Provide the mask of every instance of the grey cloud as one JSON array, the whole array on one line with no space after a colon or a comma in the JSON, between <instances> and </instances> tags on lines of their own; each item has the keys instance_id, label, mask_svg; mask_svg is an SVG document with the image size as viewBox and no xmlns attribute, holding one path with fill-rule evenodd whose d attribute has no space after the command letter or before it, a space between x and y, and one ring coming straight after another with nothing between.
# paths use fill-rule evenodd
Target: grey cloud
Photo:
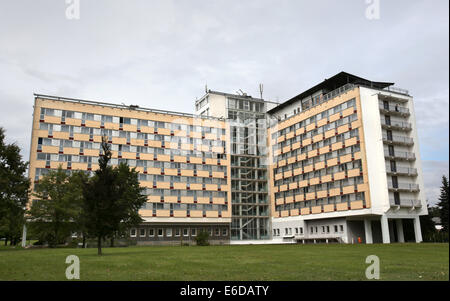
<instances>
[{"instance_id":1,"label":"grey cloud","mask_svg":"<svg viewBox=\"0 0 450 301\"><path fill-rule=\"evenodd\" d=\"M65 15L65 0L50 0L34 1L0 1L0 101L2 105L0 125L6 127L10 139L17 141L23 149L24 157L28 157L33 96L33 92L119 103L136 104L160 109L192 112L194 98L203 96L205 83L211 89L228 92L241 89L252 95L258 95L258 83L264 83L264 95L266 99L284 101L342 70L375 80L395 81L398 86L409 89L415 98L416 114L420 138L422 159L447 160L448 148L448 41L448 1L380 1L380 20L369 21L365 17L366 4L364 0L340 1L253 0L243 1L155 1L81 0L80 20L66 20ZM438 164L427 169L429 173L440 172ZM430 189L438 187L439 183L430 184Z\"/></svg>"}]
</instances>

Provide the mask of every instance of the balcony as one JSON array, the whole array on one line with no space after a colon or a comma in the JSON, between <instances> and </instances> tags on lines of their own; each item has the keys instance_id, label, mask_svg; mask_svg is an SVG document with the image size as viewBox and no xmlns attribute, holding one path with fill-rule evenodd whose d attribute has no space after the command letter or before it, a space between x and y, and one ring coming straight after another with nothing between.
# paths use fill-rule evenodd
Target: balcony
<instances>
[{"instance_id":1,"label":"balcony","mask_svg":"<svg viewBox=\"0 0 450 301\"><path fill-rule=\"evenodd\" d=\"M417 192L420 190L418 184L408 183L397 183L395 186L392 182L388 182L388 189L394 191L416 192Z\"/></svg>"},{"instance_id":2,"label":"balcony","mask_svg":"<svg viewBox=\"0 0 450 301\"><path fill-rule=\"evenodd\" d=\"M412 161L415 160L415 154L412 152L408 152L396 151L392 153L388 151L385 151L385 157L389 159L393 159L402 160Z\"/></svg>"},{"instance_id":3,"label":"balcony","mask_svg":"<svg viewBox=\"0 0 450 301\"><path fill-rule=\"evenodd\" d=\"M408 108L399 106L397 105L387 105L380 103L379 105L379 109L384 113L389 113L394 115L409 116L410 112Z\"/></svg>"},{"instance_id":4,"label":"balcony","mask_svg":"<svg viewBox=\"0 0 450 301\"><path fill-rule=\"evenodd\" d=\"M382 127L386 129L390 129L406 131L410 131L412 128L411 123L407 122L399 121L394 121L386 122L386 120L382 119L381 122Z\"/></svg>"},{"instance_id":5,"label":"balcony","mask_svg":"<svg viewBox=\"0 0 450 301\"><path fill-rule=\"evenodd\" d=\"M394 199L390 199L390 205L393 206L409 208L420 208L422 205L420 200L412 199L405 200L403 199L396 201Z\"/></svg>"},{"instance_id":6,"label":"balcony","mask_svg":"<svg viewBox=\"0 0 450 301\"><path fill-rule=\"evenodd\" d=\"M412 176L417 176L417 170L416 168L402 167L398 167L394 168L386 167L387 173L387 174L391 175L395 175Z\"/></svg>"},{"instance_id":7,"label":"balcony","mask_svg":"<svg viewBox=\"0 0 450 301\"><path fill-rule=\"evenodd\" d=\"M402 136L395 135L388 137L387 135L383 134L382 139L383 137L383 142L389 144L408 145L409 146L414 144L413 138Z\"/></svg>"}]
</instances>

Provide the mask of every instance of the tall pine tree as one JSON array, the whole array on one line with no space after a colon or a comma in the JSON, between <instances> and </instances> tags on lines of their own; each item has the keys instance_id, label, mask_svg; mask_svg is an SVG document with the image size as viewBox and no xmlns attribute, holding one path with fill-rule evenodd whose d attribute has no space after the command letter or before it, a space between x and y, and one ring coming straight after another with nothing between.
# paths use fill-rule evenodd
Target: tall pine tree
<instances>
[{"instance_id":1,"label":"tall pine tree","mask_svg":"<svg viewBox=\"0 0 450 301\"><path fill-rule=\"evenodd\" d=\"M449 184L446 175L442 176L442 182L441 191L438 204L440 211L440 215L442 227L442 231L448 233L449 211Z\"/></svg>"}]
</instances>

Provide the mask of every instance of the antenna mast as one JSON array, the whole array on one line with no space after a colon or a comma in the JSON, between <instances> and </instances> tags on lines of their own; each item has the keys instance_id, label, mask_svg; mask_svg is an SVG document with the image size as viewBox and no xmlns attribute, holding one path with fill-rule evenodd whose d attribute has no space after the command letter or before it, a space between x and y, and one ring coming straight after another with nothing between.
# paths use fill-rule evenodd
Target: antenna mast
<instances>
[{"instance_id":1,"label":"antenna mast","mask_svg":"<svg viewBox=\"0 0 450 301\"><path fill-rule=\"evenodd\" d=\"M259 84L260 98L263 99L263 84L261 83Z\"/></svg>"}]
</instances>

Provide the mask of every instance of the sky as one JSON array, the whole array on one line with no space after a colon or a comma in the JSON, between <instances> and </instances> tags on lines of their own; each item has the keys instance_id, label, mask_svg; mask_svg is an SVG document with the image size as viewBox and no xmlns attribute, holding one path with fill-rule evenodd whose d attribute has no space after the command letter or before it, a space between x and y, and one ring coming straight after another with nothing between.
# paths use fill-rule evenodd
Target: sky
<instances>
[{"instance_id":1,"label":"sky","mask_svg":"<svg viewBox=\"0 0 450 301\"><path fill-rule=\"evenodd\" d=\"M28 160L29 154L34 93L45 94L115 103L134 104L144 107L193 113L195 100L204 95L205 85L212 90L234 93L239 89L253 96L259 96L258 84L263 83L265 100L283 102L342 70L375 81L395 82L396 86L409 90L414 99L426 194L430 204L437 203L442 174L449 175L449 0L420 1L354 0L339 1L269 0L222 1L218 0L166 0L160 1L142 0L28 0L2 0L0 5L0 126L6 129L8 142L16 142L21 148L24 159Z\"/></svg>"}]
</instances>

